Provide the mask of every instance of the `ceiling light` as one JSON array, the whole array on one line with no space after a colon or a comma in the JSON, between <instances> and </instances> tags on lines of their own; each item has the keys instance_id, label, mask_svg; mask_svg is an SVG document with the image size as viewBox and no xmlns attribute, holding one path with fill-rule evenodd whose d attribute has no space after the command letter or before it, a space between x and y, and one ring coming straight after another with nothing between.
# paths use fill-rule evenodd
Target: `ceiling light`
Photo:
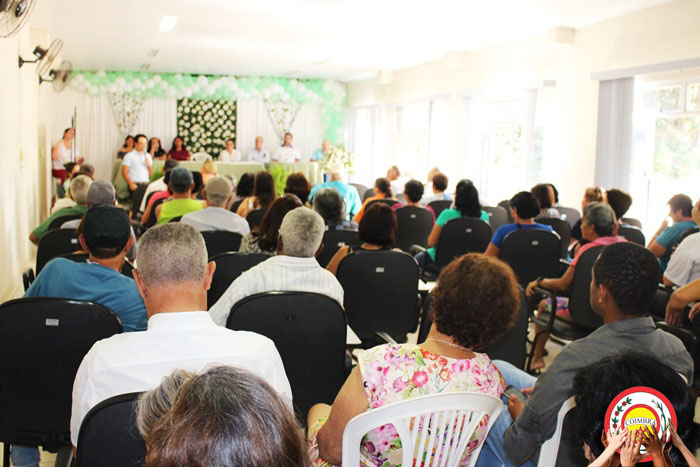
<instances>
[{"instance_id":1,"label":"ceiling light","mask_svg":"<svg viewBox=\"0 0 700 467\"><path fill-rule=\"evenodd\" d=\"M171 32L174 28L176 24L178 19L177 16L164 16L161 21L159 29L160 32Z\"/></svg>"}]
</instances>

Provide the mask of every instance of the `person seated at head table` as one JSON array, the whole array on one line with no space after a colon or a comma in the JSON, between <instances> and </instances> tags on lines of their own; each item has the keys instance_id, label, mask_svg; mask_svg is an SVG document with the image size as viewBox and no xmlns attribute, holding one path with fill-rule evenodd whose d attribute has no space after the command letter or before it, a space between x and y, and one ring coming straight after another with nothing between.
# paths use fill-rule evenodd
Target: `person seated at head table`
<instances>
[{"instance_id":1,"label":"person seated at head table","mask_svg":"<svg viewBox=\"0 0 700 467\"><path fill-rule=\"evenodd\" d=\"M206 160L202 165L200 171L203 180L203 184L206 184L210 177L216 176L218 175L217 170L217 163L212 160Z\"/></svg>"},{"instance_id":2,"label":"person seated at head table","mask_svg":"<svg viewBox=\"0 0 700 467\"><path fill-rule=\"evenodd\" d=\"M72 199L76 202L76 205L62 208L54 212L30 233L29 239L33 244L38 245L40 240L46 233L50 224L54 219L66 216L82 216L88 211L87 200L87 195L89 188L92 183L91 179L85 175L78 175L71 180L71 185L70 190Z\"/></svg>"},{"instance_id":3,"label":"person seated at head table","mask_svg":"<svg viewBox=\"0 0 700 467\"><path fill-rule=\"evenodd\" d=\"M163 203L156 208L155 214L159 224L169 223L172 218L183 216L188 213L204 209L204 204L200 201L192 198L193 190L195 186L193 175L186 167L176 167L170 172L169 189L172 193L172 199Z\"/></svg>"},{"instance_id":4,"label":"person seated at head table","mask_svg":"<svg viewBox=\"0 0 700 467\"><path fill-rule=\"evenodd\" d=\"M299 162L301 157L300 155L300 151L292 145L293 135L287 131L284 136L282 145L272 156L272 161L278 161L284 163L288 163Z\"/></svg>"},{"instance_id":5,"label":"person seated at head table","mask_svg":"<svg viewBox=\"0 0 700 467\"><path fill-rule=\"evenodd\" d=\"M561 217L559 211L553 207L555 200L553 185L541 183L543 184L538 184L531 188L531 192L537 200L540 207L540 211L534 220L546 218L555 218L559 219Z\"/></svg>"},{"instance_id":6,"label":"person seated at head table","mask_svg":"<svg viewBox=\"0 0 700 467\"><path fill-rule=\"evenodd\" d=\"M392 187L388 178L376 178L374 186L375 195L365 199L359 211L353 220L358 223L360 223L368 205L373 201L384 199L393 199Z\"/></svg>"},{"instance_id":7,"label":"person seated at head table","mask_svg":"<svg viewBox=\"0 0 700 467\"><path fill-rule=\"evenodd\" d=\"M279 230L284 217L290 211L302 206L301 202L296 195L290 194L286 194L281 197L274 200L267 210L260 224L252 229L250 233L242 238L239 251L243 253L266 253L274 255L277 251Z\"/></svg>"},{"instance_id":8,"label":"person seated at head table","mask_svg":"<svg viewBox=\"0 0 700 467\"><path fill-rule=\"evenodd\" d=\"M692 201L688 196L681 194L677 194L670 198L667 204L669 205L669 213L649 242L647 248L658 258L662 268L663 273L667 266L674 248L678 245L681 235L687 230L697 226L691 215L693 207ZM668 226L668 216L672 221L672 225Z\"/></svg>"},{"instance_id":9,"label":"person seated at head table","mask_svg":"<svg viewBox=\"0 0 700 467\"><path fill-rule=\"evenodd\" d=\"M344 202L339 192L334 188L326 187L318 190L313 199L313 209L321 215L328 229L358 230L358 224L347 220L344 207Z\"/></svg>"},{"instance_id":10,"label":"person seated at head table","mask_svg":"<svg viewBox=\"0 0 700 467\"><path fill-rule=\"evenodd\" d=\"M190 160L190 154L185 145L183 137L177 136L173 140L171 148L168 153L167 157L180 161L186 161Z\"/></svg>"},{"instance_id":11,"label":"person seated at head table","mask_svg":"<svg viewBox=\"0 0 700 467\"><path fill-rule=\"evenodd\" d=\"M590 203L584 208L581 228L587 243L578 250L563 276L559 278L539 278L529 283L526 290L527 297L535 297L534 287L538 287L548 290L562 292L568 292L572 284L576 267L581 256L584 252L597 246L605 246L619 242L626 242L625 238L615 234L616 228L616 220L612 208L604 203ZM545 366L543 358L545 345L549 337L549 333L543 332L541 327L535 324L535 333L539 335L530 366L530 370L539 370ZM556 297L556 310L551 311L551 302L547 299L541 300L538 306L537 316L541 315L544 311L555 312L561 319L572 320L568 307L568 297Z\"/></svg>"},{"instance_id":12,"label":"person seated at head table","mask_svg":"<svg viewBox=\"0 0 700 467\"><path fill-rule=\"evenodd\" d=\"M645 456L638 453L641 446L645 447L655 466L681 465L685 462L696 467L700 465L693 452L700 446L700 425L694 422L695 400L688 389L687 382L675 371L653 357L631 351L618 355L612 355L579 370L575 376L572 388L576 404L576 433L591 467L604 467L608 465L632 465ZM665 432L664 426L644 425L635 434L622 425L618 427L619 432L611 432L604 417L609 405L624 391L633 387L646 387L658 391L668 399L676 415L677 429L670 420ZM670 431L670 441L664 441ZM670 450L674 445L679 452Z\"/></svg>"},{"instance_id":13,"label":"person seated at head table","mask_svg":"<svg viewBox=\"0 0 700 467\"><path fill-rule=\"evenodd\" d=\"M178 370L164 377L159 387L140 395L137 408L137 427L147 446L146 465L185 465L193 467L230 466L266 467L274 465L281 467L310 467L310 462L298 421L273 388L261 378L247 371L229 366L212 366L199 374Z\"/></svg>"},{"instance_id":14,"label":"person seated at head table","mask_svg":"<svg viewBox=\"0 0 700 467\"><path fill-rule=\"evenodd\" d=\"M183 216L180 222L193 226L200 232L207 231L226 231L240 234L241 236L245 236L250 232L250 228L246 220L234 213L228 210L227 207L233 196L233 189L231 184L226 177L214 176L209 179L205 186L203 193L204 200L206 204L206 208L201 210L188 213Z\"/></svg>"},{"instance_id":15,"label":"person seated at head table","mask_svg":"<svg viewBox=\"0 0 700 467\"><path fill-rule=\"evenodd\" d=\"M310 453L315 465L339 464L342 458L342 436L348 421L358 414L393 403L430 394L450 392L477 392L497 397L502 395L505 385L499 372L486 354L478 353L480 349L496 341L513 326L519 307L519 295L516 278L509 266L497 259L474 253L458 257L443 270L432 293L431 314L433 321L427 340L420 344L386 344L359 352L358 363L346 381L332 405L319 404L311 408L308 415ZM362 465L394 466L400 464L401 450L394 428L389 425L370 431L360 444ZM460 465L466 465L477 442L485 436L485 419L470 440Z\"/></svg>"},{"instance_id":16,"label":"person seated at head table","mask_svg":"<svg viewBox=\"0 0 700 467\"><path fill-rule=\"evenodd\" d=\"M287 408L292 409L292 393L279 353L270 339L252 332L230 330L216 325L207 311L207 295L216 265L207 261L207 251L201 234L191 226L179 223L169 223L152 227L140 238L137 261L138 268L133 271L136 285L144 301L149 320L147 330L141 332L117 334L95 344L85 356L76 374L73 390L70 430L72 443L76 447L81 423L90 409L103 400L122 394L147 391L157 387L163 378L177 369L198 372L214 364L232 366L250 371L263 379L279 394Z\"/></svg>"},{"instance_id":17,"label":"person seated at head table","mask_svg":"<svg viewBox=\"0 0 700 467\"><path fill-rule=\"evenodd\" d=\"M151 156L152 160L167 160L167 154L163 148L160 139L156 137L152 137L148 142L147 151Z\"/></svg>"},{"instance_id":18,"label":"person seated at head table","mask_svg":"<svg viewBox=\"0 0 700 467\"><path fill-rule=\"evenodd\" d=\"M541 446L554 433L560 406L573 394L572 383L577 370L609 356L631 351L637 351L656 358L689 381L693 381L694 363L683 343L676 337L657 328L649 314L649 306L657 290L661 272L656 258L645 247L629 242L620 242L604 247L593 268L589 299L593 310L602 317L604 324L587 336L565 345L547 369L546 373L538 379L507 362L498 360L494 362L507 383L530 395L524 404L514 396L507 401L508 411L503 411L491 430L476 466L509 465L528 465L537 455Z\"/></svg>"},{"instance_id":19,"label":"person seated at head table","mask_svg":"<svg viewBox=\"0 0 700 467\"><path fill-rule=\"evenodd\" d=\"M123 145L119 150L117 154L117 159L123 159L123 157L134 149L134 136L131 135L127 135L126 137Z\"/></svg>"},{"instance_id":20,"label":"person seated at head table","mask_svg":"<svg viewBox=\"0 0 700 467\"><path fill-rule=\"evenodd\" d=\"M225 142L225 147L220 153L218 157L218 162L237 162L241 160L241 153L235 148L234 139L228 138Z\"/></svg>"},{"instance_id":21,"label":"person seated at head table","mask_svg":"<svg viewBox=\"0 0 700 467\"><path fill-rule=\"evenodd\" d=\"M445 192L448 186L448 177L439 172L433 174L430 178L431 183L430 183L432 195L424 196L421 200L421 205L427 206L430 202L442 200L449 201L453 201L453 197Z\"/></svg>"},{"instance_id":22,"label":"person seated at head table","mask_svg":"<svg viewBox=\"0 0 700 467\"><path fill-rule=\"evenodd\" d=\"M405 183L403 192L406 199L406 204L398 203L393 205L392 209L396 210L402 207L410 206L424 208L428 210L432 215L434 222L435 220L435 213L431 206L422 206L420 202L423 196L424 190L423 184L419 180L412 179Z\"/></svg>"},{"instance_id":23,"label":"person seated at head table","mask_svg":"<svg viewBox=\"0 0 700 467\"><path fill-rule=\"evenodd\" d=\"M323 161L326 156L330 153L333 147L329 141L324 139L320 149L315 150L310 159L311 162L318 162Z\"/></svg>"},{"instance_id":24,"label":"person seated at head table","mask_svg":"<svg viewBox=\"0 0 700 467\"><path fill-rule=\"evenodd\" d=\"M359 211L362 205L362 201L356 188L343 180L346 174L343 165L337 162L332 162L327 169L328 181L315 186L311 191L309 199L313 201L316 192L324 188L332 188L336 189L344 201L347 220L351 220Z\"/></svg>"},{"instance_id":25,"label":"person seated at head table","mask_svg":"<svg viewBox=\"0 0 700 467\"><path fill-rule=\"evenodd\" d=\"M511 215L515 223L500 226L493 235L492 239L487 248L485 254L495 256L499 255L503 240L510 233L516 230L525 229L535 229L553 231L552 226L536 223L534 219L540 212L540 207L538 202L534 195L530 192L523 191L516 194L509 202Z\"/></svg>"},{"instance_id":26,"label":"person seated at head table","mask_svg":"<svg viewBox=\"0 0 700 467\"><path fill-rule=\"evenodd\" d=\"M263 137L258 135L255 139L255 147L248 154L246 159L247 161L263 163L270 162L270 155L268 151L263 147Z\"/></svg>"},{"instance_id":27,"label":"person seated at head table","mask_svg":"<svg viewBox=\"0 0 700 467\"><path fill-rule=\"evenodd\" d=\"M256 209L267 209L270 205L277 197L277 193L275 183L271 173L264 171L258 171L255 176L253 195L248 197L241 202L236 213L240 216L246 218L249 212Z\"/></svg>"},{"instance_id":28,"label":"person seated at head table","mask_svg":"<svg viewBox=\"0 0 700 467\"><path fill-rule=\"evenodd\" d=\"M270 258L249 269L236 278L209 311L215 323L225 327L231 308L242 299L255 294L272 291L293 291L319 293L334 299L342 308L344 296L343 288L333 274L322 268L315 258L322 248L322 241L325 228L322 218L313 210L303 207L298 207L287 212L279 229L277 244L277 255Z\"/></svg>"},{"instance_id":29,"label":"person seated at head table","mask_svg":"<svg viewBox=\"0 0 700 467\"><path fill-rule=\"evenodd\" d=\"M303 173L299 172L288 175L286 182L284 193L288 193L295 194L301 201L303 205L307 206L309 195L311 190L311 186Z\"/></svg>"}]
</instances>

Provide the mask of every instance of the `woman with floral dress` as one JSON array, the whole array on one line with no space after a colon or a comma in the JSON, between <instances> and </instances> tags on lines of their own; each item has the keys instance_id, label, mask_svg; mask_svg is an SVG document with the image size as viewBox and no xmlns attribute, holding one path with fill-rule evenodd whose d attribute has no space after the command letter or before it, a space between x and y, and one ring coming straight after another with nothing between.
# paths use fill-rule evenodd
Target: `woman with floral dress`
<instances>
[{"instance_id":1,"label":"woman with floral dress","mask_svg":"<svg viewBox=\"0 0 700 467\"><path fill-rule=\"evenodd\" d=\"M514 324L519 303L519 295L516 278L509 266L497 259L480 254L467 254L457 259L444 268L432 293L431 313L433 324L427 339L423 344L393 344L381 345L360 353L357 364L332 405L318 404L311 409L308 416L310 455L316 466L339 464L342 459L342 438L344 429L349 420L365 411L408 399L445 392L478 392L498 397L504 392L504 383L500 373L487 356L475 351L496 341ZM361 448L362 465L368 467L388 467L401 464L402 454L401 443L393 426L385 425L368 433L363 440ZM467 465L471 453L485 436L488 420L484 416L469 443L460 464Z\"/></svg>"}]
</instances>

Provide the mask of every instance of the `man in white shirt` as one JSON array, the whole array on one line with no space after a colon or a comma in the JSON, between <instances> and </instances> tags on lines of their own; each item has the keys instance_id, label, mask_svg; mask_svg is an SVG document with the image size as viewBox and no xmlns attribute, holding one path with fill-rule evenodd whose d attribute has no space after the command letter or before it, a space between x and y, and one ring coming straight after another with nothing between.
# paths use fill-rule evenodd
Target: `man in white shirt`
<instances>
[{"instance_id":1,"label":"man in white shirt","mask_svg":"<svg viewBox=\"0 0 700 467\"><path fill-rule=\"evenodd\" d=\"M700 235L695 234L691 234L681 241L671 257L663 276L663 283L667 286L683 286L699 278L700 278ZM696 224L700 225L700 199L694 206L691 212L692 219Z\"/></svg>"},{"instance_id":2,"label":"man in white shirt","mask_svg":"<svg viewBox=\"0 0 700 467\"><path fill-rule=\"evenodd\" d=\"M206 203L206 208L202 210L189 213L183 216L180 222L190 225L200 231L228 231L245 236L251 231L248 222L242 217L235 213L229 211L226 207L233 197L233 187L226 177L216 176L208 180L203 191L203 196Z\"/></svg>"},{"instance_id":3,"label":"man in white shirt","mask_svg":"<svg viewBox=\"0 0 700 467\"><path fill-rule=\"evenodd\" d=\"M285 163L299 162L301 157L300 155L300 151L292 145L293 135L287 131L284 136L283 144L276 152L273 156L273 161L277 161Z\"/></svg>"},{"instance_id":4,"label":"man in white shirt","mask_svg":"<svg viewBox=\"0 0 700 467\"><path fill-rule=\"evenodd\" d=\"M170 158L172 159L168 159L164 162L163 171L162 169L163 176L155 180L149 184L143 196L140 207L140 212L145 212L146 206L146 201L150 193L153 193L163 191L167 189L167 185L164 179L165 173L174 168L178 166L179 162L177 160Z\"/></svg>"},{"instance_id":5,"label":"man in white shirt","mask_svg":"<svg viewBox=\"0 0 700 467\"><path fill-rule=\"evenodd\" d=\"M122 174L128 185L131 194L132 204L132 217L135 217L140 207L141 202L153 171L151 155L146 150L148 140L145 135L140 134L135 137L135 149L125 155L122 162Z\"/></svg>"},{"instance_id":6,"label":"man in white shirt","mask_svg":"<svg viewBox=\"0 0 700 467\"><path fill-rule=\"evenodd\" d=\"M206 291L210 286L215 267L213 262L207 263L207 254L203 238L193 227L179 223L167 223L149 229L140 240L137 259L138 269L134 271L134 279L144 302L149 319L147 331L119 334L97 342L85 356L77 372L73 389L71 423L71 442L76 447L81 423L88 411L101 401L120 394L150 390L158 386L162 378L177 369L199 372L211 365L228 365L248 370L265 380L291 408L292 396L281 358L273 342L264 336L249 332L229 330L215 325L206 309Z\"/></svg>"},{"instance_id":7,"label":"man in white shirt","mask_svg":"<svg viewBox=\"0 0 700 467\"><path fill-rule=\"evenodd\" d=\"M240 300L253 294L271 291L289 291L312 292L326 295L343 305L344 291L334 275L320 266L315 258L322 248L322 240L325 229L324 221L319 214L308 208L300 207L286 213L279 230L277 255L268 259L240 275L228 288L221 297L209 310L213 320L220 326L225 326L232 307Z\"/></svg>"},{"instance_id":8,"label":"man in white shirt","mask_svg":"<svg viewBox=\"0 0 700 467\"><path fill-rule=\"evenodd\" d=\"M235 147L233 139L228 138L225 142L225 149L220 152L218 159L219 162L237 162L241 160L241 153Z\"/></svg>"},{"instance_id":9,"label":"man in white shirt","mask_svg":"<svg viewBox=\"0 0 700 467\"><path fill-rule=\"evenodd\" d=\"M255 139L255 148L250 151L247 156L247 160L253 162L257 162L264 163L270 161L270 156L267 150L263 148L263 140L262 136L257 136Z\"/></svg>"}]
</instances>

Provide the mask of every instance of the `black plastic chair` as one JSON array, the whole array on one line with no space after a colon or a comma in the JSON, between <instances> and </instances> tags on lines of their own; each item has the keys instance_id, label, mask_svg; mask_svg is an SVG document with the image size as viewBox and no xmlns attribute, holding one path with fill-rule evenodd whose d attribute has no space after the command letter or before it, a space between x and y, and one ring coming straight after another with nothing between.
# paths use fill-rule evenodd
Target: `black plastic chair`
<instances>
[{"instance_id":1,"label":"black plastic chair","mask_svg":"<svg viewBox=\"0 0 700 467\"><path fill-rule=\"evenodd\" d=\"M140 393L131 393L112 397L101 402L92 408L82 421L79 432L77 450L77 467L84 467L139 467L145 465L146 449L145 442L139 433L136 423L136 404Z\"/></svg>"},{"instance_id":2,"label":"black plastic chair","mask_svg":"<svg viewBox=\"0 0 700 467\"><path fill-rule=\"evenodd\" d=\"M442 200L436 200L427 204L427 206L431 207L433 210L437 219L443 210L450 208L453 203L452 201Z\"/></svg>"},{"instance_id":3,"label":"black plastic chair","mask_svg":"<svg viewBox=\"0 0 700 467\"><path fill-rule=\"evenodd\" d=\"M79 215L71 215L59 216L54 219L49 223L48 230L60 229L63 224L69 221L78 219L82 219L83 215Z\"/></svg>"},{"instance_id":4,"label":"black plastic chair","mask_svg":"<svg viewBox=\"0 0 700 467\"><path fill-rule=\"evenodd\" d=\"M642 223L638 219L626 217L622 217L619 221L623 223L637 228L642 229Z\"/></svg>"},{"instance_id":5,"label":"black plastic chair","mask_svg":"<svg viewBox=\"0 0 700 467\"><path fill-rule=\"evenodd\" d=\"M679 240L678 245L689 236L697 233L700 232L700 227L695 226L688 229L683 232L679 238Z\"/></svg>"},{"instance_id":6,"label":"black plastic chair","mask_svg":"<svg viewBox=\"0 0 700 467\"><path fill-rule=\"evenodd\" d=\"M698 342L700 338L696 330L691 327L686 326L680 327L672 326L664 321L655 321L655 326L658 328L675 336L681 340L694 362L694 372L693 381L689 381L688 385L694 389L700 389L700 356L698 356L698 351L700 347Z\"/></svg>"},{"instance_id":7,"label":"black plastic chair","mask_svg":"<svg viewBox=\"0 0 700 467\"><path fill-rule=\"evenodd\" d=\"M78 236L75 229L56 229L48 231L40 240L37 251L35 272L37 277L45 265L52 259L63 254L75 252L81 248L78 240Z\"/></svg>"},{"instance_id":8,"label":"black plastic chair","mask_svg":"<svg viewBox=\"0 0 700 467\"><path fill-rule=\"evenodd\" d=\"M116 315L106 307L92 302L51 298L23 298L6 302L0 306L0 370L3 379L0 385L0 441L4 443L4 457L8 460L10 444L33 446L42 446L53 449L70 444L70 423L73 383L80 363L95 342L122 332L122 327Z\"/></svg>"},{"instance_id":9,"label":"black plastic chair","mask_svg":"<svg viewBox=\"0 0 700 467\"><path fill-rule=\"evenodd\" d=\"M89 257L90 256L86 253L66 253L68 254L63 254L58 256L58 257L71 260L72 261L80 263L84 263L88 261Z\"/></svg>"},{"instance_id":10,"label":"black plastic chair","mask_svg":"<svg viewBox=\"0 0 700 467\"><path fill-rule=\"evenodd\" d=\"M182 217L183 216L178 216L174 217L167 222L171 223L176 223L181 221Z\"/></svg>"},{"instance_id":11,"label":"black plastic chair","mask_svg":"<svg viewBox=\"0 0 700 467\"><path fill-rule=\"evenodd\" d=\"M373 205L377 203L383 203L389 206L389 207L393 207L396 204L398 204L398 201L390 198L382 198L384 199L380 199L374 200L368 203L365 209L365 212Z\"/></svg>"},{"instance_id":12,"label":"black plastic chair","mask_svg":"<svg viewBox=\"0 0 700 467\"><path fill-rule=\"evenodd\" d=\"M628 241L636 243L642 246L646 245L644 233L638 228L629 226L624 226L620 225L618 232L618 235L622 236L628 240Z\"/></svg>"},{"instance_id":13,"label":"black plastic chair","mask_svg":"<svg viewBox=\"0 0 700 467\"><path fill-rule=\"evenodd\" d=\"M215 304L236 278L245 271L271 257L270 255L259 253L249 253L227 252L210 257L209 260L216 262L216 267L210 288L207 293L207 299L208 309Z\"/></svg>"},{"instance_id":14,"label":"black plastic chair","mask_svg":"<svg viewBox=\"0 0 700 467\"><path fill-rule=\"evenodd\" d=\"M348 245L355 248L359 247L360 243L357 231L340 229L329 228L324 234L322 244L323 242L323 249L316 258L320 266L325 268L336 253L341 248Z\"/></svg>"},{"instance_id":15,"label":"black plastic chair","mask_svg":"<svg viewBox=\"0 0 700 467\"><path fill-rule=\"evenodd\" d=\"M667 287L660 283L658 286L656 293L652 299L649 309L653 319L658 320L664 320L665 318L666 308L674 289ZM686 317L683 320L689 322Z\"/></svg>"},{"instance_id":16,"label":"black plastic chair","mask_svg":"<svg viewBox=\"0 0 700 467\"><path fill-rule=\"evenodd\" d=\"M364 196L368 189L365 185L360 184L356 183L349 183L357 189L360 199L364 200Z\"/></svg>"},{"instance_id":17,"label":"black plastic chair","mask_svg":"<svg viewBox=\"0 0 700 467\"><path fill-rule=\"evenodd\" d=\"M510 201L508 200L504 200L500 202L499 202L497 206L502 208L505 210L508 217L508 223L513 223L514 221L510 209Z\"/></svg>"},{"instance_id":18,"label":"black plastic chair","mask_svg":"<svg viewBox=\"0 0 700 467\"><path fill-rule=\"evenodd\" d=\"M561 240L557 234L550 231L538 229L519 229L508 234L503 241L498 257L509 264L516 274L521 287L526 288L529 283L539 277L558 277L559 269L559 262L561 258Z\"/></svg>"},{"instance_id":19,"label":"black plastic chair","mask_svg":"<svg viewBox=\"0 0 700 467\"><path fill-rule=\"evenodd\" d=\"M203 231L201 233L204 239L207 250L208 257L210 258L224 252L238 252L242 238L240 234L228 231Z\"/></svg>"},{"instance_id":20,"label":"black plastic chair","mask_svg":"<svg viewBox=\"0 0 700 467\"><path fill-rule=\"evenodd\" d=\"M157 222L156 211L157 207L163 204L169 198L158 198L151 206L151 212L149 218L147 222L143 224L144 230L154 226Z\"/></svg>"},{"instance_id":21,"label":"black plastic chair","mask_svg":"<svg viewBox=\"0 0 700 467\"><path fill-rule=\"evenodd\" d=\"M408 253L412 245L419 245L423 247L427 247L428 237L433 228L434 222L433 215L425 208L413 206L406 206L396 209L397 223L397 229L395 246Z\"/></svg>"},{"instance_id":22,"label":"black plastic chair","mask_svg":"<svg viewBox=\"0 0 700 467\"><path fill-rule=\"evenodd\" d=\"M380 342L377 337L388 341L387 335L399 342L405 342L406 334L415 330L418 323L420 300L418 292L419 269L416 260L406 253L388 250L372 251L358 250L346 256L340 263L336 275L345 292L344 305L349 325L362 341L364 347L370 347Z\"/></svg>"},{"instance_id":23,"label":"black plastic chair","mask_svg":"<svg viewBox=\"0 0 700 467\"><path fill-rule=\"evenodd\" d=\"M29 288L35 279L34 271L30 268L28 268L23 272L22 276L24 291L26 292Z\"/></svg>"},{"instance_id":24,"label":"black plastic chair","mask_svg":"<svg viewBox=\"0 0 700 467\"><path fill-rule=\"evenodd\" d=\"M146 200L144 204L144 207L148 206L148 204L150 201L150 199L159 191L152 191L146 196Z\"/></svg>"},{"instance_id":25,"label":"black plastic chair","mask_svg":"<svg viewBox=\"0 0 700 467\"><path fill-rule=\"evenodd\" d=\"M293 400L301 419L305 420L311 406L319 402L332 403L345 380L346 319L341 304L326 295L304 292L267 292L246 297L235 304L230 313L226 325L228 329L249 331L264 335L272 340L280 353L292 390Z\"/></svg>"},{"instance_id":26,"label":"black plastic chair","mask_svg":"<svg viewBox=\"0 0 700 467\"><path fill-rule=\"evenodd\" d=\"M554 218L542 218L535 221L539 223L551 226L561 239L561 258L564 259L568 257L568 249L571 239L571 226L567 221Z\"/></svg>"},{"instance_id":27,"label":"black plastic chair","mask_svg":"<svg viewBox=\"0 0 700 467\"><path fill-rule=\"evenodd\" d=\"M268 209L264 209L256 209L249 212L246 218L247 221L251 230L260 225Z\"/></svg>"},{"instance_id":28,"label":"black plastic chair","mask_svg":"<svg viewBox=\"0 0 700 467\"><path fill-rule=\"evenodd\" d=\"M567 221L572 229L576 223L581 219L581 215L579 211L575 208L563 207L560 206L555 208L561 214L561 219Z\"/></svg>"},{"instance_id":29,"label":"black plastic chair","mask_svg":"<svg viewBox=\"0 0 700 467\"><path fill-rule=\"evenodd\" d=\"M499 206L493 207L485 206L481 208L488 213L489 219L489 225L491 226L491 230L494 232L501 226L509 223L508 214L505 209Z\"/></svg>"},{"instance_id":30,"label":"black plastic chair","mask_svg":"<svg viewBox=\"0 0 700 467\"><path fill-rule=\"evenodd\" d=\"M363 202L368 198L376 195L374 188L368 188L365 192L363 196L361 198Z\"/></svg>"},{"instance_id":31,"label":"black plastic chair","mask_svg":"<svg viewBox=\"0 0 700 467\"><path fill-rule=\"evenodd\" d=\"M242 199L235 201L232 205L229 211L236 213L240 205L243 201L243 199Z\"/></svg>"}]
</instances>

